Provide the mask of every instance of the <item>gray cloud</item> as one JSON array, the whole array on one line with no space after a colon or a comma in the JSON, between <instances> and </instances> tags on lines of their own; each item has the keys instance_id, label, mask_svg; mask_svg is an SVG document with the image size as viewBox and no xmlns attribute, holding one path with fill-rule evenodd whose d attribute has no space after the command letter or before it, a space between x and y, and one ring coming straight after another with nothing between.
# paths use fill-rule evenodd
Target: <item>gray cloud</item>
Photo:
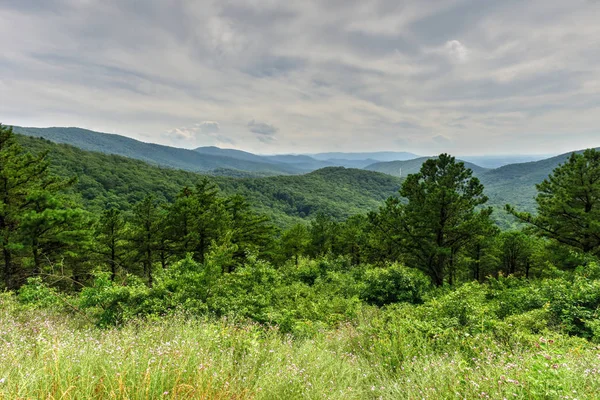
<instances>
[{"instance_id":1,"label":"gray cloud","mask_svg":"<svg viewBox=\"0 0 600 400\"><path fill-rule=\"evenodd\" d=\"M171 141L175 144L181 145L185 147L193 147L209 145L224 146L235 145L236 141L227 136L220 133L220 126L218 122L214 121L201 121L203 122L193 124L192 126L185 126L169 129L160 136L163 138Z\"/></svg>"},{"instance_id":2,"label":"gray cloud","mask_svg":"<svg viewBox=\"0 0 600 400\"><path fill-rule=\"evenodd\" d=\"M273 136L279 130L274 126L263 122L259 122L252 120L247 124L249 131L262 136Z\"/></svg>"},{"instance_id":3,"label":"gray cloud","mask_svg":"<svg viewBox=\"0 0 600 400\"><path fill-rule=\"evenodd\" d=\"M219 123L214 121L204 121L196 125L201 130L201 132L206 134L207 133L214 133L219 132L220 128Z\"/></svg>"},{"instance_id":4,"label":"gray cloud","mask_svg":"<svg viewBox=\"0 0 600 400\"><path fill-rule=\"evenodd\" d=\"M138 0L8 0L0 1L0 123L36 126L75 125L173 145L228 144L255 152L268 142L272 151L293 152L330 150L365 151L397 148L429 155L431 147L446 146L463 153L505 153L531 146L531 152L555 153L579 147L600 145L589 130L600 125L600 52L596 38L600 36L600 1L529 0L474 0L396 1L392 0L276 2L265 0L186 1ZM431 138L451 138L449 143Z\"/></svg>"}]
</instances>

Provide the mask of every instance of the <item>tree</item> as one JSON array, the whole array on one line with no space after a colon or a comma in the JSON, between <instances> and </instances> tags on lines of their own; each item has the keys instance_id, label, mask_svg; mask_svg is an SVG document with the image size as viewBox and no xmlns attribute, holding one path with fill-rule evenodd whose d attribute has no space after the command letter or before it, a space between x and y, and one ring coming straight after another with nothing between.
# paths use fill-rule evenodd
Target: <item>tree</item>
<instances>
[{"instance_id":1,"label":"tree","mask_svg":"<svg viewBox=\"0 0 600 400\"><path fill-rule=\"evenodd\" d=\"M270 246L273 233L273 227L271 226L267 217L256 213L251 210L250 206L244 197L240 195L235 195L225 199L225 208L230 217L226 220L230 223L228 228L231 232L231 243L235 245L237 249L233 256L239 265L245 260L248 253L253 252L263 253Z\"/></svg>"},{"instance_id":2,"label":"tree","mask_svg":"<svg viewBox=\"0 0 600 400\"><path fill-rule=\"evenodd\" d=\"M42 264L45 260L50 265L63 261L67 256L71 259L78 259L80 251L84 249L89 237L89 215L75 205L70 205L68 199L57 196L53 196L52 192L58 190L65 184L71 184L68 182L57 182L57 184L47 187L40 191L32 191L29 197L31 206L29 210L23 213L20 230L23 243L31 256L33 261L33 274L36 275L42 272Z\"/></svg>"},{"instance_id":3,"label":"tree","mask_svg":"<svg viewBox=\"0 0 600 400\"><path fill-rule=\"evenodd\" d=\"M63 250L75 241L74 236L81 226L77 227L76 221L82 214L75 208L65 207L65 199L57 197L59 193L74 183L75 179L63 180L50 173L46 151L34 156L25 152L17 142L11 128L0 124L0 249L2 255L4 286L10 290L17 286L17 275L27 276L27 272L22 269L18 270L20 258L27 254L33 256L33 272L39 273L43 256L49 256Z\"/></svg>"},{"instance_id":4,"label":"tree","mask_svg":"<svg viewBox=\"0 0 600 400\"><path fill-rule=\"evenodd\" d=\"M366 217L362 215L356 215L347 219L344 223L339 225L338 242L335 250L340 254L348 255L353 265L358 265L363 261L362 256L367 243L367 231L368 227Z\"/></svg>"},{"instance_id":5,"label":"tree","mask_svg":"<svg viewBox=\"0 0 600 400\"><path fill-rule=\"evenodd\" d=\"M311 222L309 228L310 243L309 250L310 255L315 258L327 254L335 245L337 233L337 226L335 222L332 218L322 213L318 213L316 217Z\"/></svg>"},{"instance_id":6,"label":"tree","mask_svg":"<svg viewBox=\"0 0 600 400\"><path fill-rule=\"evenodd\" d=\"M287 259L293 257L295 261L295 265L298 266L299 262L299 257L306 254L310 241L309 233L308 230L304 224L296 224L284 232L281 238L281 250Z\"/></svg>"},{"instance_id":7,"label":"tree","mask_svg":"<svg viewBox=\"0 0 600 400\"><path fill-rule=\"evenodd\" d=\"M114 281L125 249L126 232L125 229L125 221L121 211L113 208L104 211L96 226L95 236L97 245L96 250L102 257L104 262L108 263L111 273L111 280Z\"/></svg>"},{"instance_id":8,"label":"tree","mask_svg":"<svg viewBox=\"0 0 600 400\"><path fill-rule=\"evenodd\" d=\"M531 263L533 250L533 243L530 237L521 231L511 231L507 232L503 232L498 236L500 247L502 266L503 272L508 275L513 275L523 273L524 277L529 277L529 272L531 267Z\"/></svg>"},{"instance_id":9,"label":"tree","mask_svg":"<svg viewBox=\"0 0 600 400\"><path fill-rule=\"evenodd\" d=\"M497 237L499 229L490 222L489 229L485 230L474 236L465 249L464 254L465 260L470 266L470 279L481 282L486 275L497 272L498 258Z\"/></svg>"},{"instance_id":10,"label":"tree","mask_svg":"<svg viewBox=\"0 0 600 400\"><path fill-rule=\"evenodd\" d=\"M207 179L203 179L194 189L186 187L181 190L173 204L168 208L168 212L166 225L167 235L172 245L173 251L177 258L182 259L189 253L193 254L194 260L203 263L211 243L223 235L228 222L228 217L223 200L218 197L218 188Z\"/></svg>"},{"instance_id":11,"label":"tree","mask_svg":"<svg viewBox=\"0 0 600 400\"><path fill-rule=\"evenodd\" d=\"M536 198L537 208L537 215L519 212L509 205L506 206L507 210L522 221L531 224L540 236L549 238L579 252L596 256L600 255L600 152L593 149L589 149L580 154L573 153L565 163L556 168L550 176L537 186L538 194Z\"/></svg>"},{"instance_id":12,"label":"tree","mask_svg":"<svg viewBox=\"0 0 600 400\"><path fill-rule=\"evenodd\" d=\"M483 193L483 186L461 162L456 162L455 158L442 153L438 158L427 160L422 166L419 173L408 175L401 188L400 195L405 198L406 202L391 198L379 213L392 219L384 222L379 218L371 218L376 223L385 224L381 231L395 242L408 263L425 271L436 285L441 286L447 278L452 285L455 275L456 254L475 237L488 229L490 222L491 207L476 211L477 207L483 205L488 199Z\"/></svg>"},{"instance_id":13,"label":"tree","mask_svg":"<svg viewBox=\"0 0 600 400\"><path fill-rule=\"evenodd\" d=\"M136 205L133 211L131 239L130 238L134 253L134 259L142 265L144 274L147 278L148 284L151 288L153 284L153 264L157 257L156 253L159 246L161 231L159 210L152 196L148 196Z\"/></svg>"}]
</instances>

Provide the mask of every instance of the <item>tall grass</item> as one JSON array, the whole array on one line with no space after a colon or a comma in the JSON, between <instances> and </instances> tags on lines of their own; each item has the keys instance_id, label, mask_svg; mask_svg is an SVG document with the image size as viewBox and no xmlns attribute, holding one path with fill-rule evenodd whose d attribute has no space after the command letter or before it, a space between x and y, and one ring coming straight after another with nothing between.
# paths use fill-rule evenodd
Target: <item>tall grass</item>
<instances>
[{"instance_id":1,"label":"tall grass","mask_svg":"<svg viewBox=\"0 0 600 400\"><path fill-rule=\"evenodd\" d=\"M174 316L151 320L131 322L120 328L98 329L76 316L42 310L25 310L9 296L0 296L0 399L374 399L530 398L567 399L597 398L600 388L600 350L584 340L557 335L548 338L528 337L509 343L489 335L466 336L451 338L426 338L406 326L382 332L376 325L377 316L369 313L355 323L342 325L334 330L322 332L309 339L296 339L253 323L238 323L226 320L202 320Z\"/></svg>"}]
</instances>

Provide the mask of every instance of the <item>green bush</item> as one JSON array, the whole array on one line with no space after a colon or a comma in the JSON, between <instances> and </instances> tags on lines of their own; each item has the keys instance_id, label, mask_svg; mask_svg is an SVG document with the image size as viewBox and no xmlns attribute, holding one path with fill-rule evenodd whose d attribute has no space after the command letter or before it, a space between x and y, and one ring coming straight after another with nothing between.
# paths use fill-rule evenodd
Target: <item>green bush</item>
<instances>
[{"instance_id":1,"label":"green bush","mask_svg":"<svg viewBox=\"0 0 600 400\"><path fill-rule=\"evenodd\" d=\"M387 267L367 269L362 277L362 284L361 298L370 304L381 306L398 302L421 303L423 299L423 295L431 288L430 280L418 270L412 269L397 264L393 264Z\"/></svg>"},{"instance_id":2,"label":"green bush","mask_svg":"<svg viewBox=\"0 0 600 400\"><path fill-rule=\"evenodd\" d=\"M40 277L31 277L33 278L28 278L26 284L22 286L18 291L17 298L20 303L32 308L48 308L65 305L62 298L55 288L50 287L45 283L44 283Z\"/></svg>"}]
</instances>

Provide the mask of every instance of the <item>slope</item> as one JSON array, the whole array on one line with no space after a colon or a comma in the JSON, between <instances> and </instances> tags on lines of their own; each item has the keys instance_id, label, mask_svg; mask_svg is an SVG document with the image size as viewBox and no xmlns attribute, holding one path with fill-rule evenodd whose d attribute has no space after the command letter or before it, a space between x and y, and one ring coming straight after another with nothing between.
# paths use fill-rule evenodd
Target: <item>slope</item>
<instances>
[{"instance_id":1,"label":"slope","mask_svg":"<svg viewBox=\"0 0 600 400\"><path fill-rule=\"evenodd\" d=\"M202 154L196 151L143 142L120 135L102 133L78 128L32 128L14 127L15 133L36 137L41 137L56 143L68 144L86 150L118 155L145 161L151 164L197 172L206 172L221 168L239 170L273 175L280 174L290 174L302 172L292 166L261 161L240 159L217 154Z\"/></svg>"},{"instance_id":2,"label":"slope","mask_svg":"<svg viewBox=\"0 0 600 400\"><path fill-rule=\"evenodd\" d=\"M535 197L537 193L535 185L540 183L549 176L556 167L568 160L572 152L569 152L553 157L538 161L532 162L513 164L490 170L479 176L486 188L487 194L493 204L511 204L524 211L535 211ZM580 153L583 151L577 151L574 153Z\"/></svg>"},{"instance_id":3,"label":"slope","mask_svg":"<svg viewBox=\"0 0 600 400\"><path fill-rule=\"evenodd\" d=\"M330 152L311 154L306 154L318 160L328 161L337 159L342 160L352 160L354 161L371 159L382 162L402 160L408 160L420 157L415 154L407 152L402 152L382 151L380 152L359 152L355 153L337 152Z\"/></svg>"},{"instance_id":4,"label":"slope","mask_svg":"<svg viewBox=\"0 0 600 400\"><path fill-rule=\"evenodd\" d=\"M218 176L208 177L227 194L242 194L256 210L270 216L276 225L284 227L306 218L312 218L318 213L324 213L338 219L378 208L384 199L397 193L401 179L374 172L341 168L328 168L304 175L257 178L234 178ZM48 151L53 171L62 176L78 176L78 181L73 190L81 199L86 207L93 210L103 209L109 204L127 210L134 203L151 194L159 201L171 201L182 187L194 185L207 176L196 173L151 165L142 161L115 155L86 151L66 144L56 144L48 140L18 135L18 139L25 148L35 153Z\"/></svg>"},{"instance_id":5,"label":"slope","mask_svg":"<svg viewBox=\"0 0 600 400\"><path fill-rule=\"evenodd\" d=\"M422 165L426 160L433 158L434 157L421 157L415 159L403 161L379 162L365 167L365 170L374 171L388 174L393 176L402 177L419 172ZM485 173L487 169L469 162L463 161L466 167L471 169L476 176Z\"/></svg>"}]
</instances>

